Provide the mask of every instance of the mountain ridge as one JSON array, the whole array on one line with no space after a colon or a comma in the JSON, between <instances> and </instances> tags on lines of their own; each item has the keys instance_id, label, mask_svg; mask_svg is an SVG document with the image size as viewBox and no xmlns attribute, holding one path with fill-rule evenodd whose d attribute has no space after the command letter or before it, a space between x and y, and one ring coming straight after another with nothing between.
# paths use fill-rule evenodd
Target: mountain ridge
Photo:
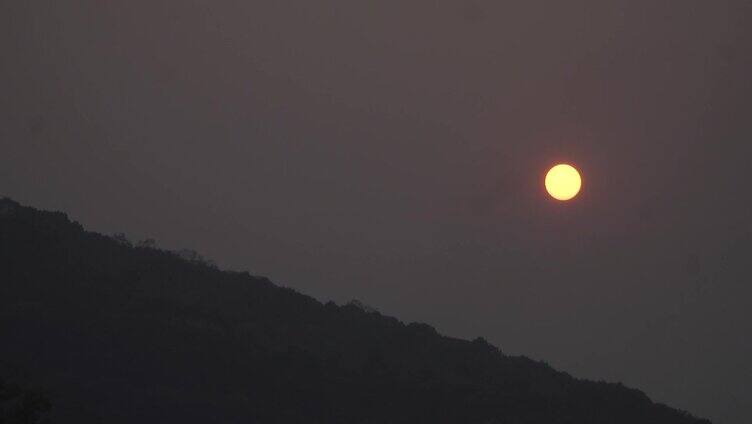
<instances>
[{"instance_id":1,"label":"mountain ridge","mask_svg":"<svg viewBox=\"0 0 752 424\"><path fill-rule=\"evenodd\" d=\"M593 382L579 379L522 356L508 356L481 338L470 341L443 336L427 324L402 322L357 303L339 306L331 302L324 303L246 272L222 271L196 256L190 259L151 246L133 246L121 239L90 232L61 212L39 211L3 197L0 201L0 312L0 344L7 346L3 360L29 370L34 382L49 388L53 405L52 422L95 420L110 422L216 422L437 423L634 423L709 423L650 400L644 393L617 383Z\"/></svg>"}]
</instances>

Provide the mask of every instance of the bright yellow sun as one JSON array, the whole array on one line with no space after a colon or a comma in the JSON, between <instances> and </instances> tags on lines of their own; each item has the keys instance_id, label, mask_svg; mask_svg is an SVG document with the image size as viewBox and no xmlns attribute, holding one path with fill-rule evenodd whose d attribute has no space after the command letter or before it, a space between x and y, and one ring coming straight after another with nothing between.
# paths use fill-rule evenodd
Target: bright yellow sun
<instances>
[{"instance_id":1,"label":"bright yellow sun","mask_svg":"<svg viewBox=\"0 0 752 424\"><path fill-rule=\"evenodd\" d=\"M577 195L581 188L582 183L580 174L573 166L566 164L558 164L551 168L548 172L545 178L545 185L546 189L551 196L558 200L564 201L572 199Z\"/></svg>"}]
</instances>

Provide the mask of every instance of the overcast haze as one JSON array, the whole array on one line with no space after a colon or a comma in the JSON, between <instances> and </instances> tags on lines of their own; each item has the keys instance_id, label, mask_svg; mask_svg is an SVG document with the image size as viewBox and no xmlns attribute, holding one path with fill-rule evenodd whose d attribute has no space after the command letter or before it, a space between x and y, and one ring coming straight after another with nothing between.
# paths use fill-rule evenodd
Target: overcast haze
<instances>
[{"instance_id":1,"label":"overcast haze","mask_svg":"<svg viewBox=\"0 0 752 424\"><path fill-rule=\"evenodd\" d=\"M164 248L193 248L227 268L249 270L324 301L356 298L402 320L428 322L444 334L467 338L482 336L509 354L524 354L581 377L620 381L645 391L652 398L723 424L752 423L752 235L751 144L752 4L748 1L354 1L350 0L200 1L20 1L0 4L0 193L38 208L63 210L90 230L127 233L133 240L152 236ZM584 188L577 200L563 205L549 198L541 185L546 169L559 161L570 161L584 173Z\"/></svg>"}]
</instances>

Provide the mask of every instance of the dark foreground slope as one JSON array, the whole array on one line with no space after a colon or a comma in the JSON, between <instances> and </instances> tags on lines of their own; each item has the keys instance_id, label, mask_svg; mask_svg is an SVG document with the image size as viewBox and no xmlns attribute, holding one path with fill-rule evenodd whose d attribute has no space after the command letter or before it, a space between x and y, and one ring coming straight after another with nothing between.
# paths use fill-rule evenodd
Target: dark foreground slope
<instances>
[{"instance_id":1,"label":"dark foreground slope","mask_svg":"<svg viewBox=\"0 0 752 424\"><path fill-rule=\"evenodd\" d=\"M407 324L354 305L325 304L246 273L224 272L156 249L133 247L108 237L86 231L63 214L39 211L0 199L0 371L25 376L31 383L45 388L53 405L52 422L163 423L532 423L622 423L661 424L705 422L649 400L643 393L619 385L578 380L527 358L506 356L483 340L467 341L443 337L425 324Z\"/></svg>"}]
</instances>

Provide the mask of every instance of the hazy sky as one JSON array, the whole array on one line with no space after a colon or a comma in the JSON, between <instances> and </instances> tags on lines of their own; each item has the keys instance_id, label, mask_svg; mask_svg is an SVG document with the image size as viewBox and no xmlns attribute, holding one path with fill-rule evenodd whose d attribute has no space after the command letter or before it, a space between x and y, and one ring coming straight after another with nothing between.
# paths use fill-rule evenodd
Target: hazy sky
<instances>
[{"instance_id":1,"label":"hazy sky","mask_svg":"<svg viewBox=\"0 0 752 424\"><path fill-rule=\"evenodd\" d=\"M752 422L752 176L752 25L752 1L668 1L318 0L52 1L23 0L0 3L0 192L35 207L63 210L90 229L107 233L123 231L135 239L153 237L165 248L192 247L228 268L249 270L323 300L342 302L357 298L403 320L429 322L444 334L468 338L483 336L506 352L541 359L576 376L617 381L642 389L653 398L725 424ZM563 159L577 165L584 174L584 190L576 201L562 205L544 195L542 180L547 167Z\"/></svg>"}]
</instances>

